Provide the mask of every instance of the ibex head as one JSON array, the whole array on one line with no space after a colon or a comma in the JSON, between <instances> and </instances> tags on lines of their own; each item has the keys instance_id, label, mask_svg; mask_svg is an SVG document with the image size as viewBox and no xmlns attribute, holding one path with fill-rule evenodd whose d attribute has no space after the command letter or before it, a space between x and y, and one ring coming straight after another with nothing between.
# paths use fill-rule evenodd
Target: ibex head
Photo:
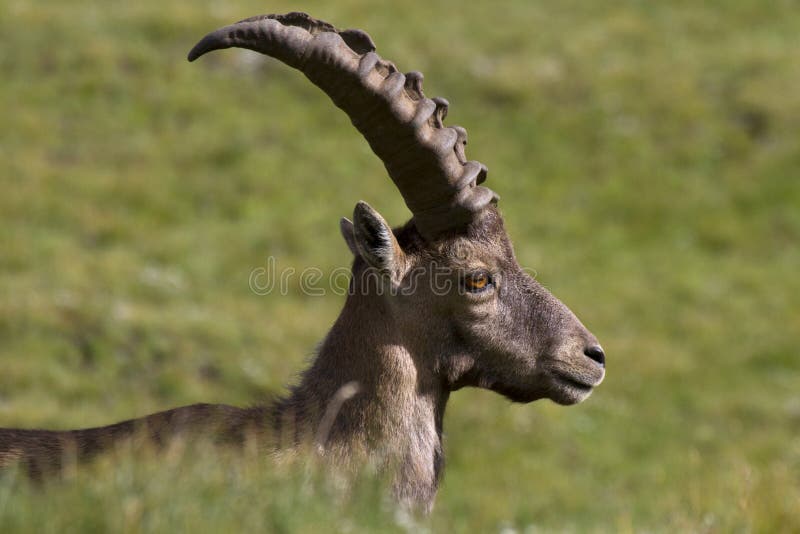
<instances>
[{"instance_id":1,"label":"ibex head","mask_svg":"<svg viewBox=\"0 0 800 534\"><path fill-rule=\"evenodd\" d=\"M359 203L354 214L354 222L342 221L343 233L357 258L354 267L355 295L386 299L391 317L381 319L391 322L404 344L413 353L426 355L437 374L450 391L466 386L484 387L502 394L514 401L527 402L546 397L562 404L581 402L604 377L604 354L597 341L568 308L524 271L517 262L500 215L495 206L488 206L461 230L448 232L431 241L422 237L413 220L393 232L377 212L364 203Z\"/></svg>"},{"instance_id":2,"label":"ibex head","mask_svg":"<svg viewBox=\"0 0 800 534\"><path fill-rule=\"evenodd\" d=\"M582 401L604 378L604 354L597 341L568 308L521 269L516 260L496 205L498 196L480 184L487 178L486 165L465 159L466 130L442 125L449 105L446 100L425 98L421 73L401 74L393 64L377 56L371 37L358 30L341 30L301 13L252 17L207 35L189 54L190 61L212 50L231 47L248 48L274 57L301 71L345 111L382 161L414 216L405 226L394 230L366 202L356 205L353 221L342 219L341 230L355 257L352 288L356 299L383 299L381 322L391 324L399 342L420 358L449 391L472 385L492 389L515 401L528 402L545 397L566 405Z\"/></svg>"}]
</instances>

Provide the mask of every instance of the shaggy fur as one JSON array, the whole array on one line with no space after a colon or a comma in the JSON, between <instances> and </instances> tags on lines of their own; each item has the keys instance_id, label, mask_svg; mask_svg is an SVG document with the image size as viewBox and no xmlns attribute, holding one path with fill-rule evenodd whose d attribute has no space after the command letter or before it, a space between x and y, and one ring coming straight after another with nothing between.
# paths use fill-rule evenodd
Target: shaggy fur
<instances>
[{"instance_id":1,"label":"shaggy fur","mask_svg":"<svg viewBox=\"0 0 800 534\"><path fill-rule=\"evenodd\" d=\"M520 269L498 213L493 207L462 233L445 236L433 244L423 240L412 222L386 234L386 222L363 202L354 213L355 225L371 229L372 234L356 233L358 249L369 250L370 265L361 254L354 259L350 292L342 312L321 345L314 360L288 395L267 407L240 408L222 405L197 404L103 427L65 431L0 429L0 467L21 462L35 479L59 470L67 459L81 461L140 434L160 445L177 436L209 436L219 442L243 445L254 438L265 450L295 450L311 443L325 459L338 466L359 466L370 457L394 473L394 490L400 502L430 510L445 463L441 439L444 410L451 392L467 386L490 388L520 403L547 397L565 405L583 400L604 376L603 366L583 352L598 342L565 306ZM494 286L478 295L465 292L461 280L466 273L482 268L492 273ZM432 285L437 273L442 273L445 289Z\"/></svg>"}]
</instances>

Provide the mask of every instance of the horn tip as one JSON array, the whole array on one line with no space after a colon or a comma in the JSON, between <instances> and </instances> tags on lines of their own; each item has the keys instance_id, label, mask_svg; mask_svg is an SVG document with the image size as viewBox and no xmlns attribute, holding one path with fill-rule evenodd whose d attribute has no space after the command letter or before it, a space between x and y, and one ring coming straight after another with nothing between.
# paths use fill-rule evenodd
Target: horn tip
<instances>
[{"instance_id":1,"label":"horn tip","mask_svg":"<svg viewBox=\"0 0 800 534\"><path fill-rule=\"evenodd\" d=\"M214 49L213 47L208 47L208 38L206 37L197 43L189 52L186 59L190 62L194 61L206 53Z\"/></svg>"}]
</instances>

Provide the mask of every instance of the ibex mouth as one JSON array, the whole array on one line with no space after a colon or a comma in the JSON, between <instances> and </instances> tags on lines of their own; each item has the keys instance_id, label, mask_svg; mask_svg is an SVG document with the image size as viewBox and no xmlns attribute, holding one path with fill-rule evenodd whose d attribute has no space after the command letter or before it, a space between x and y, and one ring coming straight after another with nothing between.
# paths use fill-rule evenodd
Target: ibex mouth
<instances>
[{"instance_id":1,"label":"ibex mouth","mask_svg":"<svg viewBox=\"0 0 800 534\"><path fill-rule=\"evenodd\" d=\"M551 373L552 383L550 398L557 403L566 405L579 403L586 399L592 392L594 388L602 381L602 377L598 380L590 382L587 378L573 375L569 375L563 372L555 372Z\"/></svg>"},{"instance_id":2,"label":"ibex mouth","mask_svg":"<svg viewBox=\"0 0 800 534\"><path fill-rule=\"evenodd\" d=\"M570 386L580 390L584 390L588 391L592 389L595 385L582 380L584 379L579 380L573 377L558 373L553 376L558 380Z\"/></svg>"}]
</instances>

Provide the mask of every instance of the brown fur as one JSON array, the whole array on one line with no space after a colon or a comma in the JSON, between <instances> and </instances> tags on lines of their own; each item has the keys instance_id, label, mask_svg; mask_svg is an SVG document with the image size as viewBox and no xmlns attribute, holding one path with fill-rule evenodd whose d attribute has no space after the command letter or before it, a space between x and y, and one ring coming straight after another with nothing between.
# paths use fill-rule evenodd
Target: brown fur
<instances>
[{"instance_id":1,"label":"brown fur","mask_svg":"<svg viewBox=\"0 0 800 534\"><path fill-rule=\"evenodd\" d=\"M104 427L66 431L0 429L0 466L21 462L35 478L60 469L68 456L82 461L141 432L158 445L176 436L201 434L222 442L242 444L254 436L271 449L293 449L314 441L320 454L338 466L360 465L369 456L394 471L394 491L401 502L431 508L444 463L441 438L444 410L451 392L466 386L489 388L521 403L547 397L565 405L582 401L603 378L603 367L583 352L597 341L565 306L519 268L499 214L493 207L462 233L445 236L433 243L426 242L416 230L413 221L391 232L377 213L361 202L356 210L350 244L363 252L355 258L350 292L342 312L321 345L315 359L289 394L269 407L243 409L221 405L196 404ZM459 291L460 277L473 269L486 269L494 274L497 285L490 294L478 296ZM443 277L453 282L449 291L431 292L434 264L454 269Z\"/></svg>"}]
</instances>

